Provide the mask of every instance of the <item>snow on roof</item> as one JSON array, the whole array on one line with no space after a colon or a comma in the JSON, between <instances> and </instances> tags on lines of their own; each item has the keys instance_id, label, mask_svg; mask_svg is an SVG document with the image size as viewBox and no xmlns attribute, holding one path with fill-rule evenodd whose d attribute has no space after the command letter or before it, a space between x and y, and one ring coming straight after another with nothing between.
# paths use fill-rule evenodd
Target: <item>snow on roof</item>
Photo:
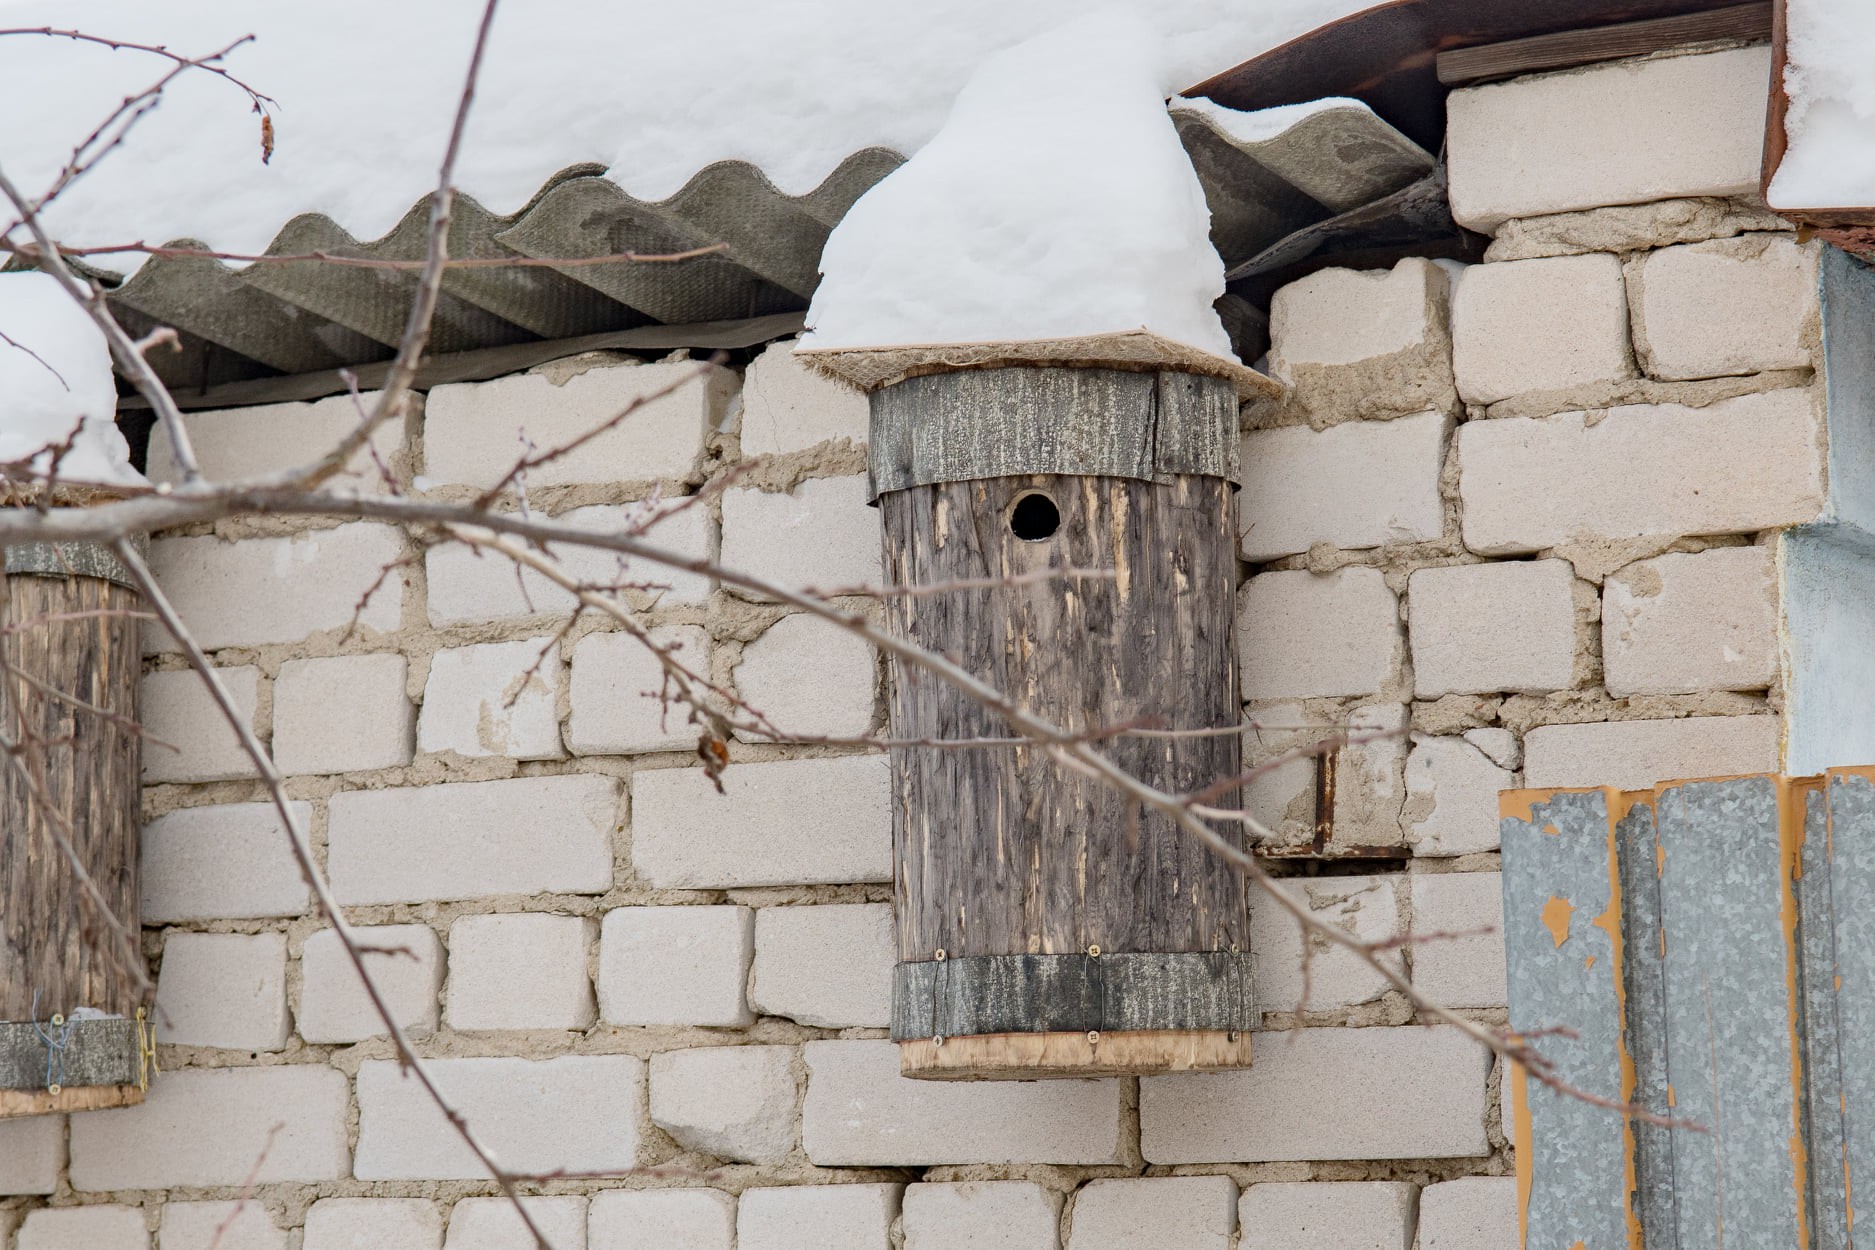
<instances>
[{"instance_id":1,"label":"snow on roof","mask_svg":"<svg viewBox=\"0 0 1875 1250\"><path fill-rule=\"evenodd\" d=\"M1205 195L1164 105L1162 45L1150 27L1133 14L1107 9L987 58L957 97L945 125L922 149L858 200L831 234L822 253L823 280L810 307L804 349L1068 338L1144 329L1217 356L1230 357L1230 343L1211 305L1224 292L1224 266L1211 242Z\"/></svg>"},{"instance_id":2,"label":"snow on roof","mask_svg":"<svg viewBox=\"0 0 1875 1250\"><path fill-rule=\"evenodd\" d=\"M127 443L113 423L117 397L109 349L101 331L50 275L33 272L0 273L0 403L0 463L33 458L33 469L46 473L52 457L42 449L62 444L76 432L70 451L59 460L56 473L62 479L95 484L140 485L147 481L130 466Z\"/></svg>"},{"instance_id":3,"label":"snow on roof","mask_svg":"<svg viewBox=\"0 0 1875 1250\"><path fill-rule=\"evenodd\" d=\"M940 5L881 4L876 0L819 0L809 9L762 0L720 0L705 16L651 0L509 0L499 11L457 181L494 213L513 213L555 173L585 161L610 166L610 177L641 199L664 199L713 161L747 160L790 195L808 192L852 154L871 146L911 154L935 134L955 94L983 58L1081 14L1079 0L952 0ZM0 25L56 25L203 54L252 31L258 38L229 55L228 68L277 101L273 159L262 163L258 121L239 89L207 73L183 74L125 144L49 210L53 232L69 245L100 245L194 239L226 252L259 252L294 215L322 213L359 239L381 236L431 187L472 41L476 7L456 0L344 0L256 5L249 0L194 0L188 5L153 5L144 0L12 0L0 3ZM156 80L167 66L146 54L18 35L0 40L0 116L35 118L35 125L0 127L0 163L27 189L47 185L79 139L124 97ZM1130 0L1126 4L1166 40L1165 93L1241 62L1323 23L1370 6L1363 0Z\"/></svg>"},{"instance_id":4,"label":"snow on roof","mask_svg":"<svg viewBox=\"0 0 1875 1250\"><path fill-rule=\"evenodd\" d=\"M1875 37L1875 5L1866 0L1786 0L1787 60L1784 83L1789 99L1785 122L1789 146L1766 197L1776 209L1865 207L1875 205Z\"/></svg>"}]
</instances>

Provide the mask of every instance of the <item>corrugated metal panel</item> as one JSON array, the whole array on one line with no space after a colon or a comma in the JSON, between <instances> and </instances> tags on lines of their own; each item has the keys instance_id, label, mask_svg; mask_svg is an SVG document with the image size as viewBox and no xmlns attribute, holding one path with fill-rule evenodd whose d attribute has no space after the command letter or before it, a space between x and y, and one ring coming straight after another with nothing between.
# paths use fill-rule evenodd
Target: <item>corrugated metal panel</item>
<instances>
[{"instance_id":1,"label":"corrugated metal panel","mask_svg":"<svg viewBox=\"0 0 1875 1250\"><path fill-rule=\"evenodd\" d=\"M858 197L903 161L895 152L869 148L849 156L819 187L804 196L785 195L754 166L736 160L709 165L671 198L653 203L633 198L591 165L563 170L515 215L500 218L464 196L452 227L451 254L461 257L572 260L624 252L665 253L721 244L723 252L678 263L452 270L445 282L431 347L446 354L663 324L729 321L804 310L817 284L819 255L829 233ZM413 272L338 266L311 261L231 267L209 259L155 257L110 296L114 305L141 324L164 323L184 332L183 351L155 353L154 362L171 386L182 388L272 373L300 374L386 360L398 339L416 279ZM1435 166L1432 156L1362 107L1316 111L1277 136L1239 143L1190 109L1173 110L1214 212L1214 239L1229 266L1237 266L1302 228L1381 199L1425 177ZM325 217L305 214L286 224L267 252L278 257L316 252L407 261L422 257L427 209L419 203L383 239L359 242Z\"/></svg>"}]
</instances>

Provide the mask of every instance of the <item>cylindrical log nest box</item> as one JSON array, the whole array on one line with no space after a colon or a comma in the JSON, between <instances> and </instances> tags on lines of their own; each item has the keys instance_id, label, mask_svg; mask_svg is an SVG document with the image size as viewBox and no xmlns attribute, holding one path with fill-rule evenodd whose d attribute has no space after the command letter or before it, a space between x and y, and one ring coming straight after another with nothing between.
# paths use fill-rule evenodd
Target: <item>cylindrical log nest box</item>
<instances>
[{"instance_id":1,"label":"cylindrical log nest box","mask_svg":"<svg viewBox=\"0 0 1875 1250\"><path fill-rule=\"evenodd\" d=\"M1185 372L1063 367L995 367L913 376L872 393L869 468L883 520L888 584L938 589L888 598L890 627L927 649L950 657L1027 708L1076 734L1152 719L1167 728L1215 729L1240 723L1233 645L1238 397L1231 380ZM897 943L892 1029L905 1075L938 1078L1019 1078L1234 1068L1248 1065L1255 1021L1244 877L1167 818L1146 813L1103 781L1064 766L1039 746L892 747ZM1004 720L936 675L896 660L891 667L891 736L900 740L1006 738ZM1097 747L1154 787L1185 794L1238 772L1240 739L1221 736L1114 736ZM1101 578L1035 576L1050 570L1102 570Z\"/></svg>"},{"instance_id":2,"label":"cylindrical log nest box","mask_svg":"<svg viewBox=\"0 0 1875 1250\"><path fill-rule=\"evenodd\" d=\"M141 1103L148 1075L138 879L141 749L137 718L142 600L124 567L107 548L87 544L6 547L0 642L0 726L7 758L0 760L0 1117L93 1109Z\"/></svg>"}]
</instances>

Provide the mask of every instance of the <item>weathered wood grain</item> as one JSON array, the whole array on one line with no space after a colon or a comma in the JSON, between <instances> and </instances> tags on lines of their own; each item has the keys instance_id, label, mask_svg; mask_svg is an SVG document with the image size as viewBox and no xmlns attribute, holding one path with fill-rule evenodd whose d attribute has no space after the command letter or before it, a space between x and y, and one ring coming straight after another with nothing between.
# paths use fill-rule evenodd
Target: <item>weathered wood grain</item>
<instances>
[{"instance_id":1,"label":"weathered wood grain","mask_svg":"<svg viewBox=\"0 0 1875 1250\"><path fill-rule=\"evenodd\" d=\"M1006 1078L1015 1073L1025 1079L1078 1078L1138 1073L1205 1072L1250 1067L1252 1060L1252 1034L1211 1031L1106 1032L1093 1039L1086 1033L1032 1032L945 1038L941 1046L932 1039L911 1040L900 1043L901 1075L926 1079L976 1080Z\"/></svg>"}]
</instances>

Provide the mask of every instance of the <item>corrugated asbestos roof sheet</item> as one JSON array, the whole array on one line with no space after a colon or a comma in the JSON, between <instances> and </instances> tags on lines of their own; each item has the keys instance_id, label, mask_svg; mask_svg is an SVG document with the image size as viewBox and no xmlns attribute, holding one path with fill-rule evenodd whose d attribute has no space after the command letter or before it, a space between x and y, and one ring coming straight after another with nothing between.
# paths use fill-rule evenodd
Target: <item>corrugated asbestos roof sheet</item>
<instances>
[{"instance_id":1,"label":"corrugated asbestos roof sheet","mask_svg":"<svg viewBox=\"0 0 1875 1250\"><path fill-rule=\"evenodd\" d=\"M496 217L467 197L460 198L450 244L454 257L572 259L625 252L664 253L722 244L722 253L676 263L462 269L447 274L432 340L433 353L448 354L648 328L767 317L804 311L817 284L819 254L830 231L859 196L904 160L898 153L870 148L850 155L813 193L786 196L751 164L724 161L701 170L676 196L654 203L635 199L591 165L563 170L514 216ZM181 332L182 351L154 353L161 374L180 392L275 374L304 374L383 361L392 356L416 281L414 272L337 266L309 261L232 268L214 260L154 257L109 298L133 331L163 323ZM1297 232L1392 195L1433 175L1433 156L1363 107L1350 105L1313 112L1278 135L1248 144L1234 140L1193 109L1172 111L1213 211L1213 237L1228 267L1236 269ZM273 256L317 252L401 260L421 259L427 207L419 203L382 239L361 243L323 216L305 215L288 222L268 250Z\"/></svg>"}]
</instances>

